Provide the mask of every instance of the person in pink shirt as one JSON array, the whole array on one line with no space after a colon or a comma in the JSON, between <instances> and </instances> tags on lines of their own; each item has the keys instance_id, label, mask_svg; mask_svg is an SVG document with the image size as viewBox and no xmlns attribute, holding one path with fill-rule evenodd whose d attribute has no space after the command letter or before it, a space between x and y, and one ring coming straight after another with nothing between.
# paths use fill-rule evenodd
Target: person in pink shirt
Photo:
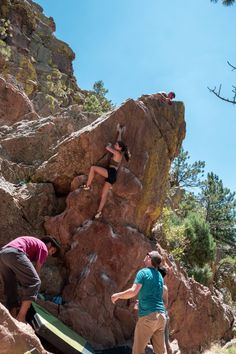
<instances>
[{"instance_id":1,"label":"person in pink shirt","mask_svg":"<svg viewBox=\"0 0 236 354\"><path fill-rule=\"evenodd\" d=\"M20 236L7 244L0 249L0 272L4 285L4 290L6 298L6 306L14 317L21 322L25 322L25 318L28 310L32 302L36 300L40 288L41 282L39 275L40 270L47 257L51 255L53 256L57 256L60 250L60 244L54 237L48 236L43 237L41 240L35 237L29 236ZM18 314L17 313L18 304L17 283L19 283L22 287L22 302Z\"/></svg>"},{"instance_id":2,"label":"person in pink shirt","mask_svg":"<svg viewBox=\"0 0 236 354\"><path fill-rule=\"evenodd\" d=\"M164 92L159 92L156 94L153 95L161 101L161 102L166 103L170 105L172 105L172 100L176 97L175 93L171 91L171 92L168 93Z\"/></svg>"}]
</instances>

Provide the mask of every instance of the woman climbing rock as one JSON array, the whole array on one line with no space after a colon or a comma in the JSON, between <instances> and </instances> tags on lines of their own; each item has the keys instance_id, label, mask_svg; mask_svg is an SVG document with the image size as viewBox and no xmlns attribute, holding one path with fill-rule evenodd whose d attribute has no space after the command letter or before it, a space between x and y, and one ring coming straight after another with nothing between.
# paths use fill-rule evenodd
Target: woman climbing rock
<instances>
[{"instance_id":1,"label":"woman climbing rock","mask_svg":"<svg viewBox=\"0 0 236 354\"><path fill-rule=\"evenodd\" d=\"M92 182L96 173L104 177L105 179L105 183L102 190L101 198L100 202L95 218L97 219L101 217L103 208L106 202L108 193L111 188L112 190L112 185L116 182L117 176L117 172L122 160L123 156L125 157L126 161L129 161L130 155L128 148L121 139L121 136L125 129L125 127L118 124L117 129L117 140L113 147L110 143L106 146L106 150L112 154L112 156L108 168L97 166L91 166L86 184L81 187L85 190L90 190Z\"/></svg>"}]
</instances>

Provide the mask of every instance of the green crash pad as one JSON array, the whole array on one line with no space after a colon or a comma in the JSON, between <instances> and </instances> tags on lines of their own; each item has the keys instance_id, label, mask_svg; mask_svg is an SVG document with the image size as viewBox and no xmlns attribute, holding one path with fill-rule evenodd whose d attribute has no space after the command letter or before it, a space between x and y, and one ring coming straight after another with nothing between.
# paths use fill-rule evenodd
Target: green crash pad
<instances>
[{"instance_id":1,"label":"green crash pad","mask_svg":"<svg viewBox=\"0 0 236 354\"><path fill-rule=\"evenodd\" d=\"M55 347L59 349L62 353L71 354L76 354L80 353L85 354L94 354L93 350L85 339L72 330L61 321L51 314L45 309L41 306L33 302L31 306L33 310L31 316L30 322L34 328L39 337L42 337Z\"/></svg>"}]
</instances>

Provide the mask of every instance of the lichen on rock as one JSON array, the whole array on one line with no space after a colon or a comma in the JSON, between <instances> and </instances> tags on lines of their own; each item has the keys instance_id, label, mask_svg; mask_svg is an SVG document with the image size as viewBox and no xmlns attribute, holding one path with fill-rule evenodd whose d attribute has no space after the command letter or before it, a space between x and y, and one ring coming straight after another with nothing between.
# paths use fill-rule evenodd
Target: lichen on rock
<instances>
[{"instance_id":1,"label":"lichen on rock","mask_svg":"<svg viewBox=\"0 0 236 354\"><path fill-rule=\"evenodd\" d=\"M55 112L75 102L78 102L78 96L83 103L83 94L77 85L76 80L73 74L72 62L76 56L71 48L64 42L51 35L55 30L55 24L53 18L47 18L43 13L43 9L34 2L29 0L12 2L8 0L4 0L0 8L0 59L1 73L6 78L8 73L13 75L23 87L26 93L33 102L37 111L43 115L47 115ZM51 105L48 105L48 95L52 97L51 101Z\"/></svg>"}]
</instances>

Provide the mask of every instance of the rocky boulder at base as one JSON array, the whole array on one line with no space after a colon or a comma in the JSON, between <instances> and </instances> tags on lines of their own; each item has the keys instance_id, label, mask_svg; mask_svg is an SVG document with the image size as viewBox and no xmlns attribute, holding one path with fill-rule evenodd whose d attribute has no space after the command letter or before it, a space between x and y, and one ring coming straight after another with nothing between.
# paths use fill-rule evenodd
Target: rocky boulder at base
<instances>
[{"instance_id":1,"label":"rocky boulder at base","mask_svg":"<svg viewBox=\"0 0 236 354\"><path fill-rule=\"evenodd\" d=\"M47 354L47 353L42 346L38 338L35 334L31 326L27 324L19 322L13 318L2 304L0 303L0 354L14 354L25 353L35 349L41 354Z\"/></svg>"}]
</instances>

